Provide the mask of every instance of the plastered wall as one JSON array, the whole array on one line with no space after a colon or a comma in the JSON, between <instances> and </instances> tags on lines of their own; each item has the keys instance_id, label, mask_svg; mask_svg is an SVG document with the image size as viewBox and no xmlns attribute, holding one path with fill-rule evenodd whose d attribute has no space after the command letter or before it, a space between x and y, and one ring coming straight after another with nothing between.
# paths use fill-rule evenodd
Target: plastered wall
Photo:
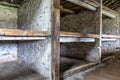
<instances>
[{"instance_id":1,"label":"plastered wall","mask_svg":"<svg viewBox=\"0 0 120 80\"><path fill-rule=\"evenodd\" d=\"M47 39L40 41L29 41L19 42L18 49L18 56L19 60L26 64L30 68L34 70L39 73L40 77L41 75L42 80L50 80L51 78L51 41L48 37ZM51 0L26 0L23 5L21 5L20 9L18 11L18 28L24 30L28 30L26 29L33 30L47 30L49 31L51 27L51 11L50 13L51 9Z\"/></svg>"}]
</instances>

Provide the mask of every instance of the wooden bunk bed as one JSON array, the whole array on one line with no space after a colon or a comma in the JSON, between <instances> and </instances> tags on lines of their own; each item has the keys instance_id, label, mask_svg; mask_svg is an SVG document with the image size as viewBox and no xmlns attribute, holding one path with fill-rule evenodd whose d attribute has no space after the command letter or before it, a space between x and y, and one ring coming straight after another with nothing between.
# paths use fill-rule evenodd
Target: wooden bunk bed
<instances>
[{"instance_id":1,"label":"wooden bunk bed","mask_svg":"<svg viewBox=\"0 0 120 80\"><path fill-rule=\"evenodd\" d=\"M93 42L97 39L99 41L99 45L98 46L100 49L99 48L100 58L101 56L101 45L102 41L112 41L118 39L120 39L120 35L116 35L102 34L102 16L101 16L102 14L106 16L111 18L115 18L117 16L113 15L117 13L114 11L104 6L103 6L99 3L92 0L84 0L86 1L80 0L64 0L68 2L69 2L78 6L81 6L89 10L97 10L98 8L98 12L95 13L98 14L97 19L98 19L96 23L99 23L96 26L96 28L99 30L95 31L99 33L93 34L87 34L72 32L68 32L60 31L60 8L62 12L63 11L66 11L72 13L74 13L74 9L62 8L66 5L62 5L63 7L61 7L60 2L59 0L54 0L55 6L54 4L54 8L55 8L53 13L54 15L52 17L54 22L53 23L52 33L51 34L47 31L42 31L26 30L10 29L0 29L0 40L2 41L11 40L15 40L20 41L25 40L29 41L34 40L43 40L48 37L51 37L52 41L52 46L53 44L52 51L52 68L53 66L52 72L53 76L53 80L59 80L59 66L60 60L59 62L60 56L60 43L64 42ZM80 68L79 70L81 70L81 68L80 65L79 67L65 72L66 73L68 74L69 72L73 74L78 73L78 71L75 71L79 68ZM98 61L97 63L93 63L87 64L87 66L89 66L98 64ZM87 67L84 64L82 68L83 70L83 67ZM108 13L109 12L111 13Z\"/></svg>"}]
</instances>

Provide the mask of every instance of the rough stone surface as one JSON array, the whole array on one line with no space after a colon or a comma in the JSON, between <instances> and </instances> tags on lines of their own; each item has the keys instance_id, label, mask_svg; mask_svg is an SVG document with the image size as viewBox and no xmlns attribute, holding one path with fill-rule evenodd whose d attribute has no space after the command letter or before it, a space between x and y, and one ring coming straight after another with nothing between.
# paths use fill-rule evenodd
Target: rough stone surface
<instances>
[{"instance_id":1,"label":"rough stone surface","mask_svg":"<svg viewBox=\"0 0 120 80\"><path fill-rule=\"evenodd\" d=\"M20 62L14 61L12 62L4 63L0 63L0 73L1 71L0 76L0 80L42 80L40 76L35 72L31 70L26 66L22 64L18 63Z\"/></svg>"},{"instance_id":2,"label":"rough stone surface","mask_svg":"<svg viewBox=\"0 0 120 80\"><path fill-rule=\"evenodd\" d=\"M17 8L5 6L0 5L0 28L4 28L15 29L17 28Z\"/></svg>"},{"instance_id":3,"label":"rough stone surface","mask_svg":"<svg viewBox=\"0 0 120 80\"><path fill-rule=\"evenodd\" d=\"M5 6L0 5L0 14L1 18L0 16L0 21L16 21L17 19L17 8Z\"/></svg>"},{"instance_id":4,"label":"rough stone surface","mask_svg":"<svg viewBox=\"0 0 120 80\"><path fill-rule=\"evenodd\" d=\"M18 48L18 56L19 60L20 60L24 63L28 65L29 67L37 72L38 72L42 79L40 80L51 80L51 43L50 39L47 39L43 41L36 41L20 42ZM17 11L19 11L18 18L18 25L19 29L27 30L27 29L31 30L29 29L36 30L50 30L51 26L51 21L50 23L51 17L51 13L50 15L51 11L50 13L51 9L51 6L50 1L52 0L27 0L22 6L21 4L21 8Z\"/></svg>"},{"instance_id":5,"label":"rough stone surface","mask_svg":"<svg viewBox=\"0 0 120 80\"><path fill-rule=\"evenodd\" d=\"M103 32L104 34L108 34L119 35L120 34L119 30L120 30L119 20L119 16L117 15L118 16L114 19L111 19L107 18L109 19L104 19L103 22ZM119 46L120 42L120 41L118 38L117 41L107 42L103 42L102 45L102 53L106 55L109 55L109 53L112 54L110 53L114 54L118 54L117 53L119 54L119 50L115 48Z\"/></svg>"},{"instance_id":6,"label":"rough stone surface","mask_svg":"<svg viewBox=\"0 0 120 80\"><path fill-rule=\"evenodd\" d=\"M0 5L0 28L5 29L16 29L17 27L17 8L16 8L5 6ZM12 61L17 59L17 43L14 41L1 41L0 46L0 62L6 62L6 59L8 61Z\"/></svg>"},{"instance_id":7,"label":"rough stone surface","mask_svg":"<svg viewBox=\"0 0 120 80\"><path fill-rule=\"evenodd\" d=\"M3 42L5 41L1 41L0 46L0 62L5 62L10 61L17 60L17 46L16 42L10 41L5 42L7 41Z\"/></svg>"},{"instance_id":8,"label":"rough stone surface","mask_svg":"<svg viewBox=\"0 0 120 80\"><path fill-rule=\"evenodd\" d=\"M61 18L61 31L70 31L74 32L87 33L96 33L94 32L95 30L94 14L93 16L94 13L89 12L91 11L84 12L84 11L78 14L76 14L66 15L66 16ZM95 43L64 43L66 44L61 44L61 55L64 56L80 58L85 58L85 57L91 49L91 48L95 46Z\"/></svg>"},{"instance_id":9,"label":"rough stone surface","mask_svg":"<svg viewBox=\"0 0 120 80\"><path fill-rule=\"evenodd\" d=\"M96 13L89 11L83 11L78 14L74 14L66 15L66 16L61 18L61 30L64 31L80 32L81 33L95 33L96 29L95 31L95 21L94 14ZM73 43L61 44L61 55L64 56L80 58L83 58L88 57L86 58L92 61L94 61L98 60L99 56L99 55L96 50L99 49L95 46L97 46L97 42L95 43ZM118 17L114 19L106 18L103 19L103 33L108 34L119 34L119 21ZM119 47L119 40L112 42L103 42L102 45L102 54L111 55L110 53L117 53L120 51L116 49L115 49L118 45Z\"/></svg>"},{"instance_id":10,"label":"rough stone surface","mask_svg":"<svg viewBox=\"0 0 120 80\"><path fill-rule=\"evenodd\" d=\"M35 30L33 29L38 30L50 30L51 26L50 19L51 21L51 11L50 13L51 9L51 5L50 2L51 4L50 0L33 0L35 1L31 0L26 0L26 1L21 7L18 11L19 11L18 16L19 16L18 21L19 21L18 24L20 29L30 29Z\"/></svg>"}]
</instances>

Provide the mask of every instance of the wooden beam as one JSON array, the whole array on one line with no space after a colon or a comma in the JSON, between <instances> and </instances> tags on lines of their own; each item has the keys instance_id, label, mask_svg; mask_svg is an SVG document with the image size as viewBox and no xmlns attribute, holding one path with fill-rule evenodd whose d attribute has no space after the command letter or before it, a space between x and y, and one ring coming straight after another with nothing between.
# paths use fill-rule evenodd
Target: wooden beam
<instances>
[{"instance_id":1,"label":"wooden beam","mask_svg":"<svg viewBox=\"0 0 120 80\"><path fill-rule=\"evenodd\" d=\"M0 36L8 36L15 37L13 36L20 37L45 37L50 36L49 32L47 31L32 30L26 30L12 29L0 29ZM78 38L76 37L81 38L99 38L99 34L86 34L75 32L70 32L60 31L60 36L63 37L67 37ZM109 38L120 39L120 35L114 35L104 34L103 33L102 38Z\"/></svg>"},{"instance_id":2,"label":"wooden beam","mask_svg":"<svg viewBox=\"0 0 120 80\"><path fill-rule=\"evenodd\" d=\"M115 35L103 34L102 37L105 38L111 38L120 39L120 35Z\"/></svg>"},{"instance_id":3,"label":"wooden beam","mask_svg":"<svg viewBox=\"0 0 120 80\"><path fill-rule=\"evenodd\" d=\"M56 6L60 7L60 0L50 0L54 2L51 3L53 3L52 10L52 27L51 36L52 40L51 38L52 42L52 53L51 51L52 59L52 65L51 63L52 67L52 80L60 80L60 76L59 78L60 74L59 76L60 70L60 40L59 42L60 36L60 9L58 8L56 8Z\"/></svg>"},{"instance_id":4,"label":"wooden beam","mask_svg":"<svg viewBox=\"0 0 120 80\"><path fill-rule=\"evenodd\" d=\"M23 40L27 41L38 40L43 40L47 38L45 37L17 37L5 36L0 36L0 41L11 41L9 40L14 41L25 41Z\"/></svg>"},{"instance_id":5,"label":"wooden beam","mask_svg":"<svg viewBox=\"0 0 120 80\"><path fill-rule=\"evenodd\" d=\"M30 30L26 30L12 29L0 29L0 36L41 36L46 37L44 36L49 36L49 35L48 31L42 31Z\"/></svg>"},{"instance_id":6,"label":"wooden beam","mask_svg":"<svg viewBox=\"0 0 120 80\"><path fill-rule=\"evenodd\" d=\"M98 6L99 8L100 4L101 3L99 3L94 0L95 1L91 0L65 0L71 2L85 8L91 10L95 11ZM103 7L102 14L111 18L115 18L116 16L116 12L104 6Z\"/></svg>"},{"instance_id":7,"label":"wooden beam","mask_svg":"<svg viewBox=\"0 0 120 80\"><path fill-rule=\"evenodd\" d=\"M99 37L98 34L85 34L74 32L67 32L61 31L60 34L61 37L76 37L81 38L79 37L84 38L98 38Z\"/></svg>"},{"instance_id":8,"label":"wooden beam","mask_svg":"<svg viewBox=\"0 0 120 80\"><path fill-rule=\"evenodd\" d=\"M84 38L72 37L60 37L60 42L63 43L78 42L95 42L95 38ZM114 41L116 41L118 39L107 39L109 38L106 39L104 38L100 40L103 42Z\"/></svg>"},{"instance_id":9,"label":"wooden beam","mask_svg":"<svg viewBox=\"0 0 120 80\"><path fill-rule=\"evenodd\" d=\"M75 13L74 11L63 7L62 5L60 9L61 9L61 11L72 14Z\"/></svg>"},{"instance_id":10,"label":"wooden beam","mask_svg":"<svg viewBox=\"0 0 120 80\"><path fill-rule=\"evenodd\" d=\"M77 38L73 37L75 38L71 37L60 37L60 42L63 43L76 42L95 42L95 38Z\"/></svg>"},{"instance_id":11,"label":"wooden beam","mask_svg":"<svg viewBox=\"0 0 120 80\"><path fill-rule=\"evenodd\" d=\"M102 13L107 16L113 18L117 17L116 16L117 12L116 12L113 10L103 5L102 6ZM94 0L85 0L84 2L97 8L101 6L101 4Z\"/></svg>"},{"instance_id":12,"label":"wooden beam","mask_svg":"<svg viewBox=\"0 0 120 80\"><path fill-rule=\"evenodd\" d=\"M103 38L102 41L103 42L113 41L117 41L117 39L107 39Z\"/></svg>"},{"instance_id":13,"label":"wooden beam","mask_svg":"<svg viewBox=\"0 0 120 80\"><path fill-rule=\"evenodd\" d=\"M9 2L0 1L0 5L2 5L12 7L19 8L20 6L20 5L8 3Z\"/></svg>"},{"instance_id":14,"label":"wooden beam","mask_svg":"<svg viewBox=\"0 0 120 80\"><path fill-rule=\"evenodd\" d=\"M100 63L96 62L92 62L94 63L90 63L79 66L66 71L65 73L64 71L64 78L66 78L78 73L80 73L82 71L87 70L87 69L92 67Z\"/></svg>"},{"instance_id":15,"label":"wooden beam","mask_svg":"<svg viewBox=\"0 0 120 80\"><path fill-rule=\"evenodd\" d=\"M99 34L86 34L74 32L67 32L61 31L60 34L61 37L71 37L75 38L73 37L84 38L99 38ZM102 38L107 38L120 39L120 35L112 35L106 34L102 34Z\"/></svg>"},{"instance_id":16,"label":"wooden beam","mask_svg":"<svg viewBox=\"0 0 120 80\"><path fill-rule=\"evenodd\" d=\"M111 59L115 59L115 56L107 56L109 57L106 57L100 61L104 62L109 61Z\"/></svg>"}]
</instances>

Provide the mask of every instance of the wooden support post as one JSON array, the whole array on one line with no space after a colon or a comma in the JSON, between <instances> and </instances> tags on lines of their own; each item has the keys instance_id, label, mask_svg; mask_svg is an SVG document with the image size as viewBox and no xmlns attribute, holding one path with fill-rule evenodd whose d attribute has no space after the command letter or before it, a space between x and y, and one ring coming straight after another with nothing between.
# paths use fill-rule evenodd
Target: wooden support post
<instances>
[{"instance_id":1,"label":"wooden support post","mask_svg":"<svg viewBox=\"0 0 120 80\"><path fill-rule=\"evenodd\" d=\"M52 80L59 80L59 76L60 66L59 68L60 62L60 39L59 41L60 37L60 9L55 7L56 6L60 7L60 0L51 0L53 1L52 14L52 30L51 34L52 40Z\"/></svg>"},{"instance_id":2,"label":"wooden support post","mask_svg":"<svg viewBox=\"0 0 120 80\"><path fill-rule=\"evenodd\" d=\"M101 6L97 8L96 13L96 33L100 34L99 35L99 37L100 38L96 39L96 41L98 44L99 58L100 62L101 61L101 57L102 53L101 55L102 50L101 52L102 42L102 0L100 0L101 5L99 5Z\"/></svg>"}]
</instances>

